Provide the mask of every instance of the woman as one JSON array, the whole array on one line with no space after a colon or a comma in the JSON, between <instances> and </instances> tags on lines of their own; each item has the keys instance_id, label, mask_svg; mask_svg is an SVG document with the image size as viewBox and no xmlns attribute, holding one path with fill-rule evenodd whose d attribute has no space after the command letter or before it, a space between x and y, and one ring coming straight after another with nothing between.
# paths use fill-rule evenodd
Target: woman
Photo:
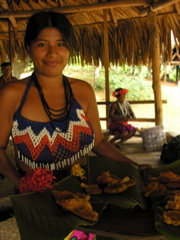
<instances>
[{"instance_id":1,"label":"woman","mask_svg":"<svg viewBox=\"0 0 180 240\"><path fill-rule=\"evenodd\" d=\"M93 90L89 84L80 80L63 76L63 71L68 62L70 52L74 43L73 29L70 23L65 16L54 12L41 12L32 16L27 26L25 37L25 46L34 64L34 72L32 76L17 82L13 82L8 84L1 89L0 96L0 111L1 115L0 122L0 173L9 178L18 189L20 186L21 175L11 163L6 155L5 151L10 135L12 135L16 153L16 164L21 173L26 174L29 168L35 168L39 167L52 169L55 174L60 173L63 175L74 163L78 163L83 167L86 163L85 155L91 150L98 155L111 158L111 159L137 165L137 164L123 155L104 139L101 129L95 97Z\"/></svg>"},{"instance_id":2,"label":"woman","mask_svg":"<svg viewBox=\"0 0 180 240\"><path fill-rule=\"evenodd\" d=\"M125 101L125 96L128 92L128 89L119 88L114 91L112 95L118 100L111 104L109 112L109 116L110 120L109 126L110 134L115 135L110 141L111 145L112 144L119 139L121 140L119 142L115 144L116 147L121 148L121 145L126 141L132 137L136 132L136 128L128 123L129 118L136 118L136 117L129 103Z\"/></svg>"}]
</instances>

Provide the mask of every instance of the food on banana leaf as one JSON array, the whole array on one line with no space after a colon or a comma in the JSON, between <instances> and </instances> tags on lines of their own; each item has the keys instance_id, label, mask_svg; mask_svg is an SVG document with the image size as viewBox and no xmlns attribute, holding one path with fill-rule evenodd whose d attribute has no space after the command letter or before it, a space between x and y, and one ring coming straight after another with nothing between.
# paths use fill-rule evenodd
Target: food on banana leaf
<instances>
[{"instance_id":1,"label":"food on banana leaf","mask_svg":"<svg viewBox=\"0 0 180 240\"><path fill-rule=\"evenodd\" d=\"M150 182L150 183L145 186L144 185L143 192L146 198L147 197L155 195L161 195L165 194L167 190L166 186L165 186L162 184L158 182Z\"/></svg>"},{"instance_id":2,"label":"food on banana leaf","mask_svg":"<svg viewBox=\"0 0 180 240\"><path fill-rule=\"evenodd\" d=\"M120 182L119 184L113 186L112 184L110 187L105 187L104 190L105 193L114 194L121 193L128 189L130 187L135 185L136 183L133 179L129 179L129 180L124 182Z\"/></svg>"},{"instance_id":3,"label":"food on banana leaf","mask_svg":"<svg viewBox=\"0 0 180 240\"><path fill-rule=\"evenodd\" d=\"M80 184L82 188L84 188L87 193L91 195L100 195L102 193L102 189L96 184L88 185L84 183L82 183Z\"/></svg>"},{"instance_id":4,"label":"food on banana leaf","mask_svg":"<svg viewBox=\"0 0 180 240\"><path fill-rule=\"evenodd\" d=\"M120 183L122 179L117 176L113 174L108 171L103 171L102 174L97 177L96 182L98 184L104 184L110 187L111 186L118 185Z\"/></svg>"},{"instance_id":5,"label":"food on banana leaf","mask_svg":"<svg viewBox=\"0 0 180 240\"><path fill-rule=\"evenodd\" d=\"M86 174L85 170L79 165L81 164L74 164L71 169L71 175L78 177L80 177L81 180L86 179L85 173Z\"/></svg>"},{"instance_id":6,"label":"food on banana leaf","mask_svg":"<svg viewBox=\"0 0 180 240\"><path fill-rule=\"evenodd\" d=\"M167 188L172 189L180 189L180 181L179 183L177 182L170 182L172 183L167 183L166 186Z\"/></svg>"},{"instance_id":7,"label":"food on banana leaf","mask_svg":"<svg viewBox=\"0 0 180 240\"><path fill-rule=\"evenodd\" d=\"M167 210L169 211L164 211L163 214L163 218L165 223L170 224L176 226L180 226L180 211L176 210Z\"/></svg>"},{"instance_id":8,"label":"food on banana leaf","mask_svg":"<svg viewBox=\"0 0 180 240\"><path fill-rule=\"evenodd\" d=\"M177 193L167 196L166 201L165 209L168 210L179 210L180 212L180 192L177 192Z\"/></svg>"},{"instance_id":9,"label":"food on banana leaf","mask_svg":"<svg viewBox=\"0 0 180 240\"><path fill-rule=\"evenodd\" d=\"M152 177L151 180L153 181L149 182L145 187L144 185L143 191L146 197L148 197L154 195L161 195L165 194L169 192L169 190L179 189L180 187L180 175L178 175L176 174L171 171L163 171L165 172L160 172L158 177Z\"/></svg>"},{"instance_id":10,"label":"food on banana leaf","mask_svg":"<svg viewBox=\"0 0 180 240\"><path fill-rule=\"evenodd\" d=\"M65 191L61 191L53 190L52 193L55 199L57 204L61 206L67 210L78 216L91 221L97 221L98 217L98 213L95 211L94 211L90 202L90 195L79 193L77 193L75 194L66 190Z\"/></svg>"},{"instance_id":11,"label":"food on banana leaf","mask_svg":"<svg viewBox=\"0 0 180 240\"><path fill-rule=\"evenodd\" d=\"M178 175L176 174L171 171L166 171L164 172L160 172L158 177L157 178L153 178L151 179L162 183L180 183L180 175Z\"/></svg>"},{"instance_id":12,"label":"food on banana leaf","mask_svg":"<svg viewBox=\"0 0 180 240\"><path fill-rule=\"evenodd\" d=\"M112 175L109 171L105 171L100 175L98 176L96 180L96 184L86 185L88 184L81 183L81 187L85 189L86 192L92 195L98 195L102 193L103 192L110 194L115 194L124 192L124 191L130 187L134 186L137 183L132 179L131 179L127 176L123 178L121 178L113 174Z\"/></svg>"}]
</instances>

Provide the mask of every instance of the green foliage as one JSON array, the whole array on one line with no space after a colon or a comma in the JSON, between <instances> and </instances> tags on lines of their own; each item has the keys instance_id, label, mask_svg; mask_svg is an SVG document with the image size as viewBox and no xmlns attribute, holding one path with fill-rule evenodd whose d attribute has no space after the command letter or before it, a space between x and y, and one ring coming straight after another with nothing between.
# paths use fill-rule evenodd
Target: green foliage
<instances>
[{"instance_id":1,"label":"green foliage","mask_svg":"<svg viewBox=\"0 0 180 240\"><path fill-rule=\"evenodd\" d=\"M150 99L153 100L154 98L152 87L150 82L146 79L149 74L148 68L143 66L139 67L134 67L126 65L125 66L119 67L112 66L109 70L109 76L110 96L115 89L120 87L129 89L126 99L129 100L146 100ZM81 79L86 81L93 86L95 92L105 92L105 70L103 67L87 66L87 65L83 67L77 64L73 65L68 65L64 71L64 74L68 76ZM113 100L115 99L110 99Z\"/></svg>"},{"instance_id":2,"label":"green foliage","mask_svg":"<svg viewBox=\"0 0 180 240\"><path fill-rule=\"evenodd\" d=\"M144 67L140 68L135 68L127 66L123 66L125 67L118 67L114 68L112 67L109 72L109 76L110 94L117 88L126 88L130 91L129 92L127 96L127 100L143 100L154 99L151 83L144 79L148 76L148 69ZM105 73L103 67L100 71L99 77L97 78L96 83L94 87L96 91L101 90L105 90Z\"/></svg>"}]
</instances>

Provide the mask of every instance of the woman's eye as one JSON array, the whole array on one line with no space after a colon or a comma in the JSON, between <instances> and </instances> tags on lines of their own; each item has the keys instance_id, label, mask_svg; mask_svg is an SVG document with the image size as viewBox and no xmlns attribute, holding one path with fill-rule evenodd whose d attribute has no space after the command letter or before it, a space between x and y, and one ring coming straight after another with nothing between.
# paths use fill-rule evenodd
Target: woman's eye
<instances>
[{"instance_id":1,"label":"woman's eye","mask_svg":"<svg viewBox=\"0 0 180 240\"><path fill-rule=\"evenodd\" d=\"M47 45L44 43L38 43L38 46L43 47Z\"/></svg>"},{"instance_id":2,"label":"woman's eye","mask_svg":"<svg viewBox=\"0 0 180 240\"><path fill-rule=\"evenodd\" d=\"M63 42L59 43L58 42L58 46L62 47L66 47L66 44Z\"/></svg>"}]
</instances>

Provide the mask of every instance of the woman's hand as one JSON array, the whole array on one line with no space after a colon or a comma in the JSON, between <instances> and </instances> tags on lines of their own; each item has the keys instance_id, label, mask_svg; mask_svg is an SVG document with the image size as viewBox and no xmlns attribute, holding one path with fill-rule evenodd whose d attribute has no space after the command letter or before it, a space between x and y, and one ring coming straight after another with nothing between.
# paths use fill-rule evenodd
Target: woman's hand
<instances>
[{"instance_id":1,"label":"woman's hand","mask_svg":"<svg viewBox=\"0 0 180 240\"><path fill-rule=\"evenodd\" d=\"M121 118L121 122L123 120L124 121L128 121L129 119L130 118L126 116L126 117Z\"/></svg>"},{"instance_id":2,"label":"woman's hand","mask_svg":"<svg viewBox=\"0 0 180 240\"><path fill-rule=\"evenodd\" d=\"M153 167L149 164L140 164L136 166L141 170L144 170L148 168L152 168Z\"/></svg>"}]
</instances>

